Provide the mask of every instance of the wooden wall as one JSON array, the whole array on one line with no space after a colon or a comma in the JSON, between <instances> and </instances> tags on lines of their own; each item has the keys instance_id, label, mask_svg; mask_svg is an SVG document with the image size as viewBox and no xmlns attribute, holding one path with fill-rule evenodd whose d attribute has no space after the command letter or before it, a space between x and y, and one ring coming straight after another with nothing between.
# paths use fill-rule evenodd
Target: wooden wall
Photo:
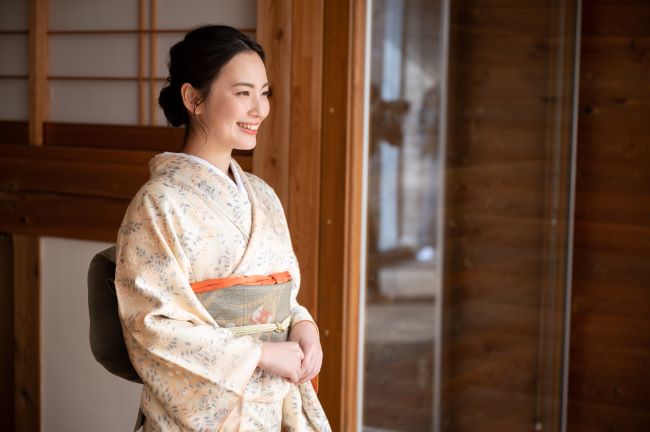
<instances>
[{"instance_id":1,"label":"wooden wall","mask_svg":"<svg viewBox=\"0 0 650 432\"><path fill-rule=\"evenodd\" d=\"M650 430L650 130L647 125L650 120L650 2L643 0L612 1L596 0L583 2L583 17L577 167L573 286L568 419L568 430L580 432L604 431L631 432Z\"/></svg>"},{"instance_id":2,"label":"wooden wall","mask_svg":"<svg viewBox=\"0 0 650 432\"><path fill-rule=\"evenodd\" d=\"M546 430L556 430L558 423L556 404L549 403L560 389L546 385L552 378L559 379L557 369L561 362L561 353L549 332L557 331L558 307L548 298L561 298L564 288L561 278L548 278L551 272L562 274L557 263L565 258L559 245L565 233L561 218L562 204L551 213L551 206L563 201L570 193L565 173L555 163L570 145L567 126L553 119L565 113L571 94L561 82L572 79L571 68L557 70L559 59L569 54L557 42L559 9L554 2L543 0L521 1L481 1L451 2L448 104L448 138L445 168L444 280L442 354L441 424L444 431L532 431L538 423ZM556 179L561 184L556 191L552 186Z\"/></svg>"}]
</instances>

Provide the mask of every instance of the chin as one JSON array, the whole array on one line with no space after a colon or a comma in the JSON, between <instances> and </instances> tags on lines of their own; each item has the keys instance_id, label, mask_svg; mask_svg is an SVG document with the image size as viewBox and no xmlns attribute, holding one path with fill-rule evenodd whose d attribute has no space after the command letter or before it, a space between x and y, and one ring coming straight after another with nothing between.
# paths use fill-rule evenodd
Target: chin
<instances>
[{"instance_id":1,"label":"chin","mask_svg":"<svg viewBox=\"0 0 650 432\"><path fill-rule=\"evenodd\" d=\"M241 142L237 144L234 148L235 150L239 150L243 151L252 150L256 147L257 140L255 139L249 142Z\"/></svg>"}]
</instances>

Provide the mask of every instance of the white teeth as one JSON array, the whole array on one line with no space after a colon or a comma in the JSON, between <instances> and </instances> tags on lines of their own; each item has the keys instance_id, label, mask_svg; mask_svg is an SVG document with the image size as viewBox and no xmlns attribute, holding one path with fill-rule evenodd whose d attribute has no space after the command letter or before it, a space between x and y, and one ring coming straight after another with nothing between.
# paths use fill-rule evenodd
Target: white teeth
<instances>
[{"instance_id":1,"label":"white teeth","mask_svg":"<svg viewBox=\"0 0 650 432\"><path fill-rule=\"evenodd\" d=\"M258 129L259 125L249 124L242 123L238 123L239 126L246 129L250 130L255 131Z\"/></svg>"}]
</instances>

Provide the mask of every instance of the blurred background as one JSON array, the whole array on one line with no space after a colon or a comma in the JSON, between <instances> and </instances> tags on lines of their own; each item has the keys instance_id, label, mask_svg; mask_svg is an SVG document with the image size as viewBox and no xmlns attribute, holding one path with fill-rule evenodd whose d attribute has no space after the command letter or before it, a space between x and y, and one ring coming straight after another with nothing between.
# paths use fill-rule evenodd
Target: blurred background
<instances>
[{"instance_id":1,"label":"blurred background","mask_svg":"<svg viewBox=\"0 0 650 432\"><path fill-rule=\"evenodd\" d=\"M650 431L650 15L650 2L643 0L366 0L194 0L182 3L169 0L4 0L0 5L0 260L1 373L0 416L3 431L124 431L135 423L141 387L111 375L95 362L89 349L86 274L91 256L112 244L128 202L148 175L146 161L161 151L181 151L183 131L168 128L155 100L166 79L169 47L194 26L207 23L230 24L261 42L267 53L267 68L273 92L272 110L254 151L234 154L244 168L268 180L283 201L303 275L300 299L318 319L325 356L319 395L335 431Z\"/></svg>"}]
</instances>

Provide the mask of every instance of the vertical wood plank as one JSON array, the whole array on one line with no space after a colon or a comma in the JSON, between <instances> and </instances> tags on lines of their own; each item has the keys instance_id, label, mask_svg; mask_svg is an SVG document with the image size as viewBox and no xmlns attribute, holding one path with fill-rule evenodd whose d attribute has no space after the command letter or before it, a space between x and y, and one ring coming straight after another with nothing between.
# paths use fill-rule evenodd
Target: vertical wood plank
<instances>
[{"instance_id":1,"label":"vertical wood plank","mask_svg":"<svg viewBox=\"0 0 650 432\"><path fill-rule=\"evenodd\" d=\"M4 431L14 431L14 425L14 327L14 302L13 251L11 234L5 233L0 233L0 344L3 348L0 352L0 374L3 384L0 388L0 429Z\"/></svg>"},{"instance_id":2,"label":"vertical wood plank","mask_svg":"<svg viewBox=\"0 0 650 432\"><path fill-rule=\"evenodd\" d=\"M145 105L146 98L145 91L145 73L146 61L145 57L146 41L147 34L144 31L146 27L145 6L145 0L138 0L138 30L140 31L138 34L138 125L145 125L145 114L146 116ZM151 33L148 37L155 37Z\"/></svg>"},{"instance_id":3,"label":"vertical wood plank","mask_svg":"<svg viewBox=\"0 0 650 432\"><path fill-rule=\"evenodd\" d=\"M359 357L359 312L361 287L360 283L362 254L366 252L362 250L362 213L364 176L363 163L364 153L363 137L365 88L364 83L365 74L366 22L367 0L352 1L350 39L351 43L350 62L348 80L349 101L346 152L346 196L344 252L344 283L343 334L342 383L342 430L355 430L359 414L357 407L358 394L357 390Z\"/></svg>"},{"instance_id":4,"label":"vertical wood plank","mask_svg":"<svg viewBox=\"0 0 650 432\"><path fill-rule=\"evenodd\" d=\"M259 132L253 158L253 172L262 178L273 187L284 207L286 213L289 206L289 173L291 169L289 158L289 152L291 112L291 77L292 40L291 17L292 1L284 0L257 0L257 16L256 33L257 41L263 46L266 56L266 66L269 84L273 91L270 114L264 122Z\"/></svg>"},{"instance_id":5,"label":"vertical wood plank","mask_svg":"<svg viewBox=\"0 0 650 432\"><path fill-rule=\"evenodd\" d=\"M321 163L320 227L318 289L319 322L321 329L323 351L327 357L323 365L319 393L324 408L334 430L346 430L343 423L344 409L342 391L344 384L343 358L345 294L345 230L347 197L346 170L347 158L350 44L350 16L351 0L341 0L324 2L324 32L323 57L323 86L322 140Z\"/></svg>"},{"instance_id":6,"label":"vertical wood plank","mask_svg":"<svg viewBox=\"0 0 650 432\"><path fill-rule=\"evenodd\" d=\"M289 189L288 218L295 251L300 263L301 273L301 288L299 301L310 310L316 319L318 314L317 295L319 208L320 182L321 122L322 52L322 24L323 2L319 0L307 2L293 2L292 20L291 98L291 130L289 158Z\"/></svg>"},{"instance_id":7,"label":"vertical wood plank","mask_svg":"<svg viewBox=\"0 0 650 432\"><path fill-rule=\"evenodd\" d=\"M156 73L157 55L157 0L150 0L149 9L149 22L150 26L149 41L149 117L149 125L155 125L157 104L156 83L155 77Z\"/></svg>"},{"instance_id":8,"label":"vertical wood plank","mask_svg":"<svg viewBox=\"0 0 650 432\"><path fill-rule=\"evenodd\" d=\"M43 145L43 123L48 119L49 102L47 86L48 54L47 34L48 16L48 0L30 0L29 5L29 144L38 146Z\"/></svg>"},{"instance_id":9,"label":"vertical wood plank","mask_svg":"<svg viewBox=\"0 0 650 432\"><path fill-rule=\"evenodd\" d=\"M15 343L14 357L15 373L15 426L17 431L31 432L40 431L41 427L41 372L40 363L41 359L40 338L41 302L40 287L40 245L39 238L31 236L13 235L14 266L14 309Z\"/></svg>"},{"instance_id":10,"label":"vertical wood plank","mask_svg":"<svg viewBox=\"0 0 650 432\"><path fill-rule=\"evenodd\" d=\"M650 3L646 0L630 0L625 2L583 1L579 99L572 298L571 313L567 431L611 431L640 432L650 430L650 254L650 131L648 124L650 113Z\"/></svg>"}]
</instances>

